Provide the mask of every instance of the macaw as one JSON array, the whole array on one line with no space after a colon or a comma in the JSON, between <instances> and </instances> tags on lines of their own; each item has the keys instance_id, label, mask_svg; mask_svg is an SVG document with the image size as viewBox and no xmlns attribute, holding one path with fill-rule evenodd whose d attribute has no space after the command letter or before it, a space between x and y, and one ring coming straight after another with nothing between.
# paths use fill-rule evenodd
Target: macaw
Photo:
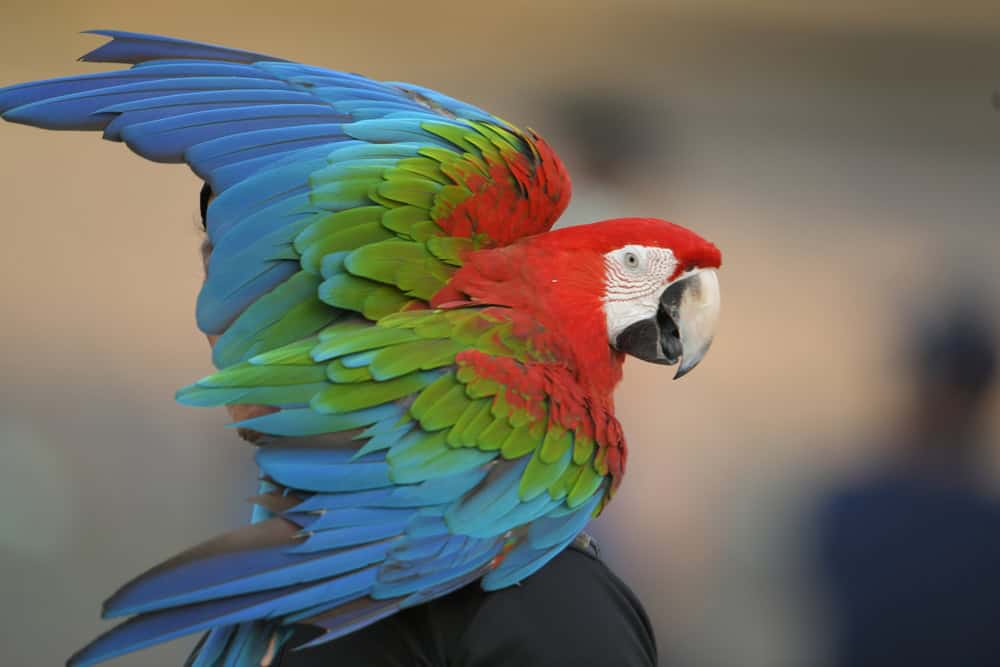
<instances>
[{"instance_id":1,"label":"macaw","mask_svg":"<svg viewBox=\"0 0 1000 667\"><path fill-rule=\"evenodd\" d=\"M209 631L189 665L269 665L296 623L326 630L315 642L328 641L479 580L486 591L518 584L567 547L612 496L623 478L628 450L612 402L626 353L650 362L678 366L677 378L694 368L709 349L719 312L718 248L685 228L657 219L619 219L549 231L570 198L570 180L546 141L470 105L426 88L302 65L266 55L158 36L116 31L93 31L112 40L81 58L85 61L132 64L128 69L20 84L0 89L0 112L7 121L60 130L99 130L151 161L187 163L206 184L207 275L197 303L197 326L215 339L213 362L219 371L177 392L179 402L197 406L264 406L234 425L253 435L262 481L251 524L182 553L123 586L103 606L104 617L131 617L74 655L68 664L81 667L196 631Z\"/></svg>"}]
</instances>

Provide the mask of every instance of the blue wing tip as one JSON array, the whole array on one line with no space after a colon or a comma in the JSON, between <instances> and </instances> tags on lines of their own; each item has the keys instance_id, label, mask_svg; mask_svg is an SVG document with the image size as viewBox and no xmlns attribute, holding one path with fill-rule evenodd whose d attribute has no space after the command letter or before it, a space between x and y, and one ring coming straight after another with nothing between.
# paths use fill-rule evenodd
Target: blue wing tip
<instances>
[{"instance_id":1,"label":"blue wing tip","mask_svg":"<svg viewBox=\"0 0 1000 667\"><path fill-rule=\"evenodd\" d=\"M213 59L225 61L248 63L262 61L285 62L289 61L264 54L211 44L147 33L105 29L92 29L80 33L109 37L110 41L83 55L77 60L85 62L103 62L129 64L135 64L151 60L180 58L201 59Z\"/></svg>"},{"instance_id":2,"label":"blue wing tip","mask_svg":"<svg viewBox=\"0 0 1000 667\"><path fill-rule=\"evenodd\" d=\"M91 29L82 31L78 34L85 35L95 35L103 37L109 37L113 42L122 32L108 29ZM101 62L92 57L111 42L105 42L105 43L91 50L77 58L77 62Z\"/></svg>"}]
</instances>

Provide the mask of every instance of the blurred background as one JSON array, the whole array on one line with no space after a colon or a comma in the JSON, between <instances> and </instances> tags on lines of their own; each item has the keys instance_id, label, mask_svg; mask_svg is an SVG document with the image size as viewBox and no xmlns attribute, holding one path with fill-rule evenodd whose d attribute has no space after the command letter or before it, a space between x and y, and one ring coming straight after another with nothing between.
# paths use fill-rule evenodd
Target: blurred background
<instances>
[{"instance_id":1,"label":"blurred background","mask_svg":"<svg viewBox=\"0 0 1000 667\"><path fill-rule=\"evenodd\" d=\"M850 589L872 554L894 554L900 564L951 537L935 532L937 486L975 499L974 526L955 546L988 557L956 567L959 579L983 582L1000 562L1000 550L975 536L1000 535L995 493L1000 483L1000 411L988 378L940 420L923 420L988 364L1000 291L1000 115L990 99L1000 86L1000 5L988 0L807 3L725 0L548 3L404 2L210 5L183 0L152 8L115 0L46 3L8 0L0 10L0 85L99 69L73 60L102 41L79 30L117 27L214 42L385 79L414 81L463 98L548 137L575 177L575 196L563 225L626 215L655 215L691 227L723 248L723 323L714 348L699 370L676 384L665 369L630 360L616 400L631 447L629 478L595 527L605 556L643 599L654 622L663 665L767 667L826 665L842 658L853 622ZM173 403L173 390L211 371L207 346L193 326L194 301L201 278L196 179L184 167L145 164L123 148L84 134L44 132L7 124L0 126L0 229L0 600L0 664L30 667L58 664L104 627L98 604L120 584L169 555L246 520L255 483L250 448L225 429L224 411L183 408ZM869 526L885 475L917 479L919 499ZM115 665L180 665L193 639L122 658ZM913 524L888 550L869 539L903 523ZM948 613L967 599L957 585L937 591ZM894 616L904 605L887 592L872 623ZM952 467L948 444L957 438L977 452ZM914 578L933 579L937 560L914 558L929 568ZM912 606L930 604L903 581ZM836 550L853 543L853 560Z\"/></svg>"}]
</instances>

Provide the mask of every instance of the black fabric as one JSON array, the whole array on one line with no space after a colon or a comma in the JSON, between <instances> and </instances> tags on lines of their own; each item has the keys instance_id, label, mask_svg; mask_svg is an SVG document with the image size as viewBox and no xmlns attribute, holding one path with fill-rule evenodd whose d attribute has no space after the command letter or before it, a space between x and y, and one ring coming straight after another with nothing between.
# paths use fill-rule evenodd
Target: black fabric
<instances>
[{"instance_id":1,"label":"black fabric","mask_svg":"<svg viewBox=\"0 0 1000 667\"><path fill-rule=\"evenodd\" d=\"M595 549L570 548L518 586L486 594L477 582L441 599L403 611L379 623L332 642L302 651L286 650L279 663L280 667L655 667L658 653L649 619L635 595L597 556ZM315 630L302 630L288 646L297 646L316 636Z\"/></svg>"},{"instance_id":2,"label":"black fabric","mask_svg":"<svg viewBox=\"0 0 1000 667\"><path fill-rule=\"evenodd\" d=\"M214 194L208 183L204 183L200 193L199 201L200 205L200 211L203 227L207 227L207 208Z\"/></svg>"}]
</instances>

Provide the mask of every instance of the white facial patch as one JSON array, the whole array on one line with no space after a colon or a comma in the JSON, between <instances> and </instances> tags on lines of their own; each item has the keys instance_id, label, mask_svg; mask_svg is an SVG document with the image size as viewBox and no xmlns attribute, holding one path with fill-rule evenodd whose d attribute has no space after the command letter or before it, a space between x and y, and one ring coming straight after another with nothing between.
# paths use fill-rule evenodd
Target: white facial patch
<instances>
[{"instance_id":1,"label":"white facial patch","mask_svg":"<svg viewBox=\"0 0 1000 667\"><path fill-rule=\"evenodd\" d=\"M664 248L628 245L604 255L605 265L605 292L603 300L608 329L609 341L613 343L619 334L632 324L655 316L659 305L659 299L678 263L672 251Z\"/></svg>"}]
</instances>

